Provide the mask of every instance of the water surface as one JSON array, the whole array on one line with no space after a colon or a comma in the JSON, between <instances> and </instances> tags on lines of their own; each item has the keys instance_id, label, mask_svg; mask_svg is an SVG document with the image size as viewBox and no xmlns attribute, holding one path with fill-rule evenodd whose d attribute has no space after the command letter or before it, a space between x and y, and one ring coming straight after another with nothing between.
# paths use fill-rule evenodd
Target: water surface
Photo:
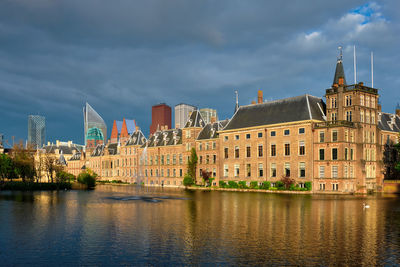
<instances>
[{"instance_id":1,"label":"water surface","mask_svg":"<svg viewBox=\"0 0 400 267\"><path fill-rule=\"evenodd\" d=\"M177 189L143 188L132 186L116 186L100 185L93 191L27 192L0 192L0 265L38 265L43 266L102 265L257 265L400 265L400 200L395 196L366 196L296 195L254 193L186 191ZM370 209L363 209L364 202L370 205Z\"/></svg>"}]
</instances>

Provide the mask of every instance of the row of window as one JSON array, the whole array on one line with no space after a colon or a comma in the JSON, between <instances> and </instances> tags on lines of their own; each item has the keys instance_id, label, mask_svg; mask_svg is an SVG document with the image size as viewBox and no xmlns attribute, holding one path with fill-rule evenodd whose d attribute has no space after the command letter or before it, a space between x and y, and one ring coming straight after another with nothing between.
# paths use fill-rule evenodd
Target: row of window
<instances>
[{"instance_id":1,"label":"row of window","mask_svg":"<svg viewBox=\"0 0 400 267\"><path fill-rule=\"evenodd\" d=\"M341 178L354 178L354 168L351 164L350 166L345 165L343 171L343 177ZM331 176L330 178L339 178L338 176L339 170L339 166L333 165L335 166L331 166ZM319 166L319 178L327 178L326 175L326 168L329 168L326 166Z\"/></svg>"},{"instance_id":2,"label":"row of window","mask_svg":"<svg viewBox=\"0 0 400 267\"><path fill-rule=\"evenodd\" d=\"M355 158L355 154L353 148L345 148L344 151L344 160L354 160ZM338 160L338 148L331 148L331 160ZM320 150L319 148L319 160L327 160L325 156L325 148L321 148Z\"/></svg>"},{"instance_id":3,"label":"row of window","mask_svg":"<svg viewBox=\"0 0 400 267\"><path fill-rule=\"evenodd\" d=\"M375 108L375 98L373 97L370 98L369 96L364 97L364 95L360 95L360 105L363 106L374 108ZM352 106L352 95L346 95L344 101L344 106ZM337 99L336 97L332 97L331 100L331 108L337 108Z\"/></svg>"},{"instance_id":4,"label":"row of window","mask_svg":"<svg viewBox=\"0 0 400 267\"><path fill-rule=\"evenodd\" d=\"M299 162L298 169L298 177L303 178L307 177L306 176L306 166L305 162ZM291 165L289 162L285 162L283 166L283 175L287 177L291 177ZM277 164L275 163L271 163L270 168L270 177L273 178L277 177ZM241 164L234 164L233 168L234 172L234 177L238 177L241 176L240 165ZM245 165L245 176L250 177L252 176L251 170L253 169L250 163ZM264 170L263 163L258 163L258 173L258 177L264 177ZM223 172L224 177L228 177L229 175L229 165L224 163Z\"/></svg>"},{"instance_id":5,"label":"row of window","mask_svg":"<svg viewBox=\"0 0 400 267\"><path fill-rule=\"evenodd\" d=\"M201 154L199 157L199 164L208 164L213 163L211 164L216 164L217 155L216 157L216 155L212 155L212 159L211 161L210 155L206 155L205 158L204 163L203 161L203 157Z\"/></svg>"},{"instance_id":6,"label":"row of window","mask_svg":"<svg viewBox=\"0 0 400 267\"><path fill-rule=\"evenodd\" d=\"M214 151L216 148L216 143L214 140L211 145L211 147L209 143L205 143L204 148L204 150L210 150L210 146ZM203 145L201 142L199 145L199 151L202 151L203 149Z\"/></svg>"},{"instance_id":7,"label":"row of window","mask_svg":"<svg viewBox=\"0 0 400 267\"><path fill-rule=\"evenodd\" d=\"M284 129L283 131L283 135L285 136L289 136L290 134L290 130L288 129ZM299 128L298 130L299 134L304 134L305 132L305 128ZM271 137L275 137L277 133L276 131L270 131L270 135ZM262 138L263 137L263 133L262 132L258 132L257 134L258 138ZM246 139L250 139L251 138L251 134L249 133L246 134ZM239 140L240 138L240 136L239 135L235 135L234 138L235 140ZM229 139L229 137L228 136L224 136L224 141L228 141Z\"/></svg>"},{"instance_id":8,"label":"row of window","mask_svg":"<svg viewBox=\"0 0 400 267\"><path fill-rule=\"evenodd\" d=\"M352 131L350 131L350 139L349 136L349 132L347 129L344 133L344 141L349 142L349 141L354 142L354 132ZM331 142L337 142L338 140L338 132L337 130L333 130L332 132L331 130ZM320 143L324 143L326 138L325 137L325 133L324 131L320 131L319 134L319 141Z\"/></svg>"},{"instance_id":9,"label":"row of window","mask_svg":"<svg viewBox=\"0 0 400 267\"><path fill-rule=\"evenodd\" d=\"M302 156L306 154L305 146L305 142L300 140L299 145L299 153L298 155ZM284 146L284 155L286 156L291 156L290 143L285 143ZM271 144L270 149L270 156L275 156L277 155L277 151L276 144ZM240 151L239 146L235 146L234 153L234 158L240 158ZM263 145L258 145L258 149L257 151L258 157L263 157ZM251 157L251 146L247 146L246 149L246 157L249 158ZM224 150L224 158L227 159L229 158L229 148L225 147Z\"/></svg>"}]
</instances>

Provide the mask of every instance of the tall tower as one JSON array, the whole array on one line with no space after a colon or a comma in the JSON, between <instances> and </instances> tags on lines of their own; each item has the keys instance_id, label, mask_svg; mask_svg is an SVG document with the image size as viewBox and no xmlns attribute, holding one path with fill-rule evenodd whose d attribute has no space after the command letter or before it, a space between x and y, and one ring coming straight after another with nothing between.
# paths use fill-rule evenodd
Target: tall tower
<instances>
[{"instance_id":1,"label":"tall tower","mask_svg":"<svg viewBox=\"0 0 400 267\"><path fill-rule=\"evenodd\" d=\"M340 52L336 63L336 67L332 87L326 90L326 108L327 122L316 125L315 139L317 140L315 175L319 184L314 185L316 190L331 191L354 192L366 193L369 190L377 190L377 186L380 184L379 176L376 172L377 166L377 118L378 90L370 87L364 86L362 82L347 86L343 64L341 47Z\"/></svg>"},{"instance_id":2,"label":"tall tower","mask_svg":"<svg viewBox=\"0 0 400 267\"><path fill-rule=\"evenodd\" d=\"M32 145L36 148L37 147L42 147L42 146L45 142L45 132L46 134L45 125L45 117L37 115L29 115L28 118L28 143Z\"/></svg>"},{"instance_id":3,"label":"tall tower","mask_svg":"<svg viewBox=\"0 0 400 267\"><path fill-rule=\"evenodd\" d=\"M171 107L170 107L164 103L163 103L156 105L152 106L152 123L150 127L150 134L152 134L158 130L156 129L171 129Z\"/></svg>"}]
</instances>

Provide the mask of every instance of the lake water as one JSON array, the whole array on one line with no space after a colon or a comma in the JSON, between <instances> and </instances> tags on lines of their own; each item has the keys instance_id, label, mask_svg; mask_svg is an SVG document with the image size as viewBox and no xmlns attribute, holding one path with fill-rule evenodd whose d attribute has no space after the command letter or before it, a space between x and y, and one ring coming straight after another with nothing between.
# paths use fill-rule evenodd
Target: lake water
<instances>
[{"instance_id":1,"label":"lake water","mask_svg":"<svg viewBox=\"0 0 400 267\"><path fill-rule=\"evenodd\" d=\"M143 188L132 186L112 186L102 185L91 191L30 192L0 192L0 266L18 265L44 266L99 265L106 266L119 265L319 265L400 265L400 199L396 196L365 196L295 195L256 193L190 191L161 188ZM363 201L370 205L369 209L363 209Z\"/></svg>"}]
</instances>

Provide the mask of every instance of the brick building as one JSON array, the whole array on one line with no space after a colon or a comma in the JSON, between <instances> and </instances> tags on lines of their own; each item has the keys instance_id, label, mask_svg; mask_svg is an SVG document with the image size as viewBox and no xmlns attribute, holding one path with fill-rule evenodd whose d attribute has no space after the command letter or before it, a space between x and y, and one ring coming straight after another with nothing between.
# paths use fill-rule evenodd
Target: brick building
<instances>
[{"instance_id":1,"label":"brick building","mask_svg":"<svg viewBox=\"0 0 400 267\"><path fill-rule=\"evenodd\" d=\"M126 142L113 143L97 146L93 153L75 160L74 167L74 171L84 168L90 168L100 175L100 179L111 180L115 179L152 185L181 186L186 171L191 148L195 148L198 155L197 178L203 169L211 172L216 186L222 180L246 181L247 183L269 181L273 184L287 176L293 179L300 187L304 187L305 182L312 182L312 191L318 193L364 193L369 190L382 191L384 167L382 163L383 147L386 143L398 142L400 127L400 109L396 109L396 114L383 113L378 102L379 98L378 89L366 86L362 83L347 85L341 57L337 62L332 86L324 91L326 102L321 98L307 94L274 101L264 102L262 92L258 92L257 103L238 107L231 119L207 124L198 110L192 112L184 127L180 129L170 129L168 118L169 107L164 104L153 107L153 117L150 136L148 140L138 128L131 134ZM199 184L202 179L196 179Z\"/></svg>"}]
</instances>

